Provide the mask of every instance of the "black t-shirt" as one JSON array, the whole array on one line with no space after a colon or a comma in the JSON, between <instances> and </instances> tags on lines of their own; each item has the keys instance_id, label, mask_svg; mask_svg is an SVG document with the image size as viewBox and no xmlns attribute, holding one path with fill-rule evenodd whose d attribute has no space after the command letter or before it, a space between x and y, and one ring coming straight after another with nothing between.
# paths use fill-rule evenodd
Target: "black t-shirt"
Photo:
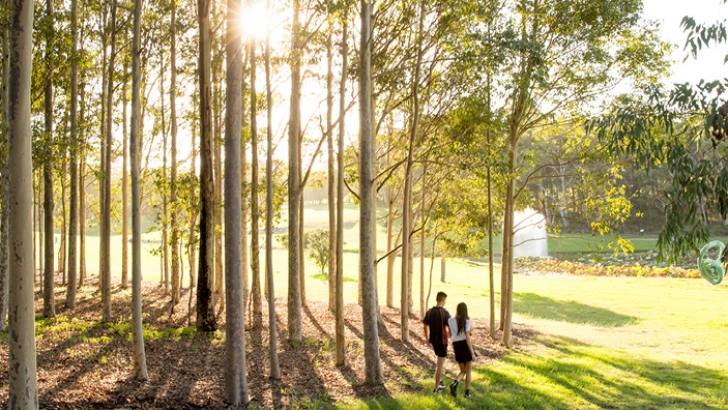
<instances>
[{"instance_id":1,"label":"black t-shirt","mask_svg":"<svg viewBox=\"0 0 728 410\"><path fill-rule=\"evenodd\" d=\"M434 344L441 343L447 346L447 337L444 329L448 326L448 320L450 316L449 312L446 309L436 306L428 310L423 320L424 324L428 325L429 329L429 341Z\"/></svg>"}]
</instances>

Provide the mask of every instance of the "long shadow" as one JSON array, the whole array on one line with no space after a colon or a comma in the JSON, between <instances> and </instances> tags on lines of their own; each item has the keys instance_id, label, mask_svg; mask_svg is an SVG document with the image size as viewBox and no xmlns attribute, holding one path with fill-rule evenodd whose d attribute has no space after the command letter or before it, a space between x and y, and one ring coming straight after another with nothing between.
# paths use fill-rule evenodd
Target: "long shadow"
<instances>
[{"instance_id":1,"label":"long shadow","mask_svg":"<svg viewBox=\"0 0 728 410\"><path fill-rule=\"evenodd\" d=\"M402 369L401 365L393 362L387 355L382 353L380 348L380 360L390 369L395 372L401 377L407 381L408 385L413 387L418 385L418 380L415 379L412 374ZM356 397L361 397L372 396L371 392L365 386L362 381L358 380L354 374L350 369L341 369L344 376L354 389ZM364 337L362 332L346 319L345 326L363 343ZM381 330L383 326L379 325L381 341L392 340L391 334L387 333L383 334ZM389 394L386 392L378 392L377 396L385 396ZM408 358L412 356L408 351L399 350L400 353L405 352Z\"/></svg>"},{"instance_id":2,"label":"long shadow","mask_svg":"<svg viewBox=\"0 0 728 410\"><path fill-rule=\"evenodd\" d=\"M605 327L619 327L636 323L638 318L622 314L606 309L592 306L573 301L567 301L554 299L533 293L514 293L513 298L513 308L515 312L532 317L559 321L578 324L588 324Z\"/></svg>"},{"instance_id":3,"label":"long shadow","mask_svg":"<svg viewBox=\"0 0 728 410\"><path fill-rule=\"evenodd\" d=\"M543 356L535 353L524 353L506 356L502 360L521 372L530 371L567 390L572 394L591 404L601 408L614 408L627 403L630 408L710 408L714 406L705 399L711 397L721 403L722 398L716 393L725 389L728 384L728 376L719 371L681 362L660 362L624 354L624 356L608 352L600 353L593 351L594 347L571 339L555 336L546 336L536 338L543 346L559 351L556 355ZM507 392L503 404L523 396L524 391L523 380L513 379L494 368L480 367L474 370L487 379L490 393ZM606 368L605 372L588 362L573 362L582 358L600 361ZM537 393L535 398L545 404L557 398ZM694 398L671 394L668 389L694 394ZM630 374L630 377L614 377L615 370Z\"/></svg>"}]
</instances>

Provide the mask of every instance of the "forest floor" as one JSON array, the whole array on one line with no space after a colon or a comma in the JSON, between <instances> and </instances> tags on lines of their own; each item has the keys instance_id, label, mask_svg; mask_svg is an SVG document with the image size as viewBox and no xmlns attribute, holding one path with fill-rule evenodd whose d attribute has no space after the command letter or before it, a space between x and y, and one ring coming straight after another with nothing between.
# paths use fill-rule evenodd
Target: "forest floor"
<instances>
[{"instance_id":1,"label":"forest floor","mask_svg":"<svg viewBox=\"0 0 728 410\"><path fill-rule=\"evenodd\" d=\"M37 318L36 325L40 407L47 409L106 408L224 408L224 332L220 330L209 334L198 333L189 323L187 315L188 292L183 290L182 301L174 313L164 288L144 287L144 330L149 380L143 384L132 379L130 311L130 291L115 287L113 291L113 322L100 323L100 298L95 286L87 286L79 294L79 302L73 315L62 307L63 292L57 291L57 316L51 319ZM268 378L268 319L264 315L262 326L253 327L250 314L246 338L251 408L322 408L349 398L384 398L409 392L421 391L423 383L429 382L435 358L422 336L420 320L410 319L411 343L405 344L400 341L399 310L387 308L381 310L382 322L380 326L381 358L385 384L377 389L364 386L363 340L360 307L348 304L345 309L347 352L347 367L335 366L334 319L324 302L310 301L304 309L302 342L292 346L287 339L285 303L280 299L277 304L281 380L273 381ZM504 354L504 349L489 339L487 329L476 329L477 363L485 363ZM7 403L7 372L0 373L0 404ZM6 362L8 355L6 340L0 340L0 362ZM527 331L518 326L515 331L516 343L520 343ZM223 314L218 328L224 329ZM7 333L1 333L0 338L7 339Z\"/></svg>"}]
</instances>

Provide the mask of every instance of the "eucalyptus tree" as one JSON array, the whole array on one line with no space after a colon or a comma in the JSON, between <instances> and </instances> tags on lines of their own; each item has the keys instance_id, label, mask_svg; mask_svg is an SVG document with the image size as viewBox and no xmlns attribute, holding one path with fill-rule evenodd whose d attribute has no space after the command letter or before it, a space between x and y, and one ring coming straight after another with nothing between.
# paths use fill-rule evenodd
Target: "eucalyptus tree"
<instances>
[{"instance_id":1,"label":"eucalyptus tree","mask_svg":"<svg viewBox=\"0 0 728 410\"><path fill-rule=\"evenodd\" d=\"M504 130L500 136L505 142L504 152L506 181L503 194L504 202L502 268L502 343L508 347L512 345L513 243L515 228L513 215L525 186L532 177L520 151L522 140L535 129L554 122L557 117L575 118L575 113L588 109L590 101L612 89L619 80L626 78L637 78L647 71L661 67L662 49L652 29L640 24L641 0L629 0L588 2L520 0L504 2L493 9L502 11L497 14L495 37L485 32L489 29L489 24L472 24L470 19L459 16L458 20L469 23L463 29L473 42L461 43L463 54L483 52L493 45L497 45L503 63L491 81L499 87L492 91L506 96L493 111L504 111ZM461 9L475 19L481 19L486 3L474 5L470 2L463 2Z\"/></svg>"},{"instance_id":2,"label":"eucalyptus tree","mask_svg":"<svg viewBox=\"0 0 728 410\"><path fill-rule=\"evenodd\" d=\"M270 32L266 32L264 57L266 93L266 114L267 118L266 129L266 205L265 230L266 234L265 245L265 270L267 287L266 289L268 308L270 378L275 379L280 379L280 371L277 347L278 342L277 323L275 304L275 291L273 269L273 224L274 210L273 195L273 130L272 126L273 102L271 79L271 57ZM267 0L267 10L270 15L271 1Z\"/></svg>"},{"instance_id":3,"label":"eucalyptus tree","mask_svg":"<svg viewBox=\"0 0 728 410\"><path fill-rule=\"evenodd\" d=\"M45 33L45 64L44 93L44 120L45 130L43 169L43 206L45 211L44 218L44 264L43 287L43 315L47 317L55 317L54 258L54 206L53 183L53 147L54 143L53 128L54 123L53 110L53 57L55 53L54 46L54 9L52 0L46 0L46 13L47 25Z\"/></svg>"},{"instance_id":4,"label":"eucalyptus tree","mask_svg":"<svg viewBox=\"0 0 728 410\"><path fill-rule=\"evenodd\" d=\"M378 304L377 300L374 238L376 234L374 220L376 216L374 212L375 200L375 175L373 175L373 147L371 77L371 25L373 9L371 1L361 0L360 18L361 16L359 59L359 109L360 137L359 141L360 157L359 161L360 229L360 274L362 281L362 314L364 341L365 369L365 381L371 385L381 384L383 380L379 348L378 321Z\"/></svg>"},{"instance_id":5,"label":"eucalyptus tree","mask_svg":"<svg viewBox=\"0 0 728 410\"><path fill-rule=\"evenodd\" d=\"M251 189L250 193L251 213L251 262L252 282L251 291L254 326L262 326L262 304L259 254L260 256L259 235L259 184L258 171L259 167L258 158L257 98L256 81L257 62L256 61L256 41L251 37L248 50L250 83L250 129L251 151Z\"/></svg>"},{"instance_id":6,"label":"eucalyptus tree","mask_svg":"<svg viewBox=\"0 0 728 410\"><path fill-rule=\"evenodd\" d=\"M203 331L214 331L216 327L216 320L214 312L214 303L212 295L214 284L214 217L213 156L211 96L211 85L210 81L211 69L211 41L210 12L211 0L198 0L197 5L199 33L198 78L199 89L200 139L200 196L199 251L197 281L197 328Z\"/></svg>"},{"instance_id":7,"label":"eucalyptus tree","mask_svg":"<svg viewBox=\"0 0 728 410\"><path fill-rule=\"evenodd\" d=\"M288 316L287 314L289 336L292 341L298 341L302 340L301 329L301 311L302 307L300 262L301 256L301 248L298 243L304 239L300 237L300 212L302 192L301 185L301 92L302 39L303 35L300 19L301 7L300 0L292 0L293 16L291 35L291 54L290 58L291 82L290 109L288 131L288 210Z\"/></svg>"},{"instance_id":8,"label":"eucalyptus tree","mask_svg":"<svg viewBox=\"0 0 728 410\"><path fill-rule=\"evenodd\" d=\"M117 0L112 0L110 4L110 52L107 68L105 102L106 110L104 138L102 144L102 150L103 164L101 173L102 197L100 215L100 272L102 303L102 317L104 321L111 321L111 279L110 240L112 227L111 222L111 182L112 138L114 83L115 62L117 54Z\"/></svg>"},{"instance_id":9,"label":"eucalyptus tree","mask_svg":"<svg viewBox=\"0 0 728 410\"><path fill-rule=\"evenodd\" d=\"M78 101L78 69L79 64L78 41L78 0L71 0L71 19L72 47L71 51L70 130L69 164L70 172L70 213L68 235L68 241L67 274L68 278L66 296L66 306L71 310L75 309L78 272L77 267L77 244L79 179L78 174L78 152L80 144L79 140Z\"/></svg>"},{"instance_id":10,"label":"eucalyptus tree","mask_svg":"<svg viewBox=\"0 0 728 410\"><path fill-rule=\"evenodd\" d=\"M227 0L226 49L226 91L225 138L225 260L226 323L226 375L227 401L234 406L247 405L248 395L246 372L245 333L245 306L243 300L241 254L241 200L240 157L243 108L242 83L243 70L242 55L242 43L237 22L237 17L241 8L241 0Z\"/></svg>"},{"instance_id":11,"label":"eucalyptus tree","mask_svg":"<svg viewBox=\"0 0 728 410\"><path fill-rule=\"evenodd\" d=\"M177 0L171 0L170 9L170 82L169 90L170 108L171 158L170 183L170 203L171 207L170 214L171 236L171 297L173 305L178 304L180 297L181 278L180 269L179 233L178 218L177 189L177 132L178 132L176 95L177 93L177 45L176 41L177 33Z\"/></svg>"},{"instance_id":12,"label":"eucalyptus tree","mask_svg":"<svg viewBox=\"0 0 728 410\"><path fill-rule=\"evenodd\" d=\"M339 85L339 114L337 148L337 173L336 242L335 315L336 363L340 367L346 365L346 346L345 337L343 281L344 270L343 259L343 226L345 185L344 184L344 144L345 134L346 92L348 61L348 30L349 24L347 11L346 7L342 12L341 22L342 26L341 47L340 53L341 57L341 75Z\"/></svg>"},{"instance_id":13,"label":"eucalyptus tree","mask_svg":"<svg viewBox=\"0 0 728 410\"><path fill-rule=\"evenodd\" d=\"M14 256L9 259L8 268L11 273L9 281L10 298L9 331L8 388L9 396L8 407L15 409L38 409L35 337L35 314L33 289L34 275L32 237L32 163L31 98L33 11L33 2L26 0L13 0L11 10L11 26L8 43L9 61L7 113L8 135L8 158L9 236L9 253Z\"/></svg>"},{"instance_id":14,"label":"eucalyptus tree","mask_svg":"<svg viewBox=\"0 0 728 410\"><path fill-rule=\"evenodd\" d=\"M661 187L661 198L663 198L664 222L658 237L657 246L660 258L673 264L688 255L694 254L710 237L712 231L728 220L728 109L725 79L696 78L695 82L674 85L670 88L647 83L633 94L616 99L604 114L593 119L588 126L612 154L629 159L636 169L644 170L651 179L657 172L665 172L668 177L666 186ZM706 49L725 45L726 22L722 21L705 25L686 15L680 23L686 34L685 49L695 58Z\"/></svg>"},{"instance_id":15,"label":"eucalyptus tree","mask_svg":"<svg viewBox=\"0 0 728 410\"><path fill-rule=\"evenodd\" d=\"M143 119L141 107L141 96L142 92L140 59L141 55L141 20L142 0L135 0L133 11L132 68L132 101L130 141L132 207L132 327L132 333L134 372L135 378L139 380L148 380L142 321L142 295L141 282L142 278L141 265L141 225L140 167L139 152L142 145L142 129Z\"/></svg>"}]
</instances>

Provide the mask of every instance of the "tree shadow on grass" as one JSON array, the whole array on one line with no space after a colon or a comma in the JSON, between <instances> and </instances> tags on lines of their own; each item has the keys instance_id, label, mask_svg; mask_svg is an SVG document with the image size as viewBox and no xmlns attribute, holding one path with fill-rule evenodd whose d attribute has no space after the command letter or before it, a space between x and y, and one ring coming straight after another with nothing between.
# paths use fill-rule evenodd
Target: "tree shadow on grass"
<instances>
[{"instance_id":1,"label":"tree shadow on grass","mask_svg":"<svg viewBox=\"0 0 728 410\"><path fill-rule=\"evenodd\" d=\"M533 293L514 293L513 298L513 308L515 312L536 318L546 319L578 324L587 324L604 327L619 327L633 324L637 322L638 318L631 316L621 314L608 309L596 307L573 301L567 301L555 299Z\"/></svg>"},{"instance_id":2,"label":"tree shadow on grass","mask_svg":"<svg viewBox=\"0 0 728 410\"><path fill-rule=\"evenodd\" d=\"M489 408L489 400L494 399L503 407L584 407L583 403L571 401L567 406L560 401L564 391L568 392L567 397L577 397L588 404L601 408L714 408L726 405L727 396L720 394L728 385L728 376L720 371L681 362L663 362L647 359L624 352L614 351L592 346L567 338L552 336L539 336L538 341L554 352L549 354L530 352L522 352L504 357L502 361L507 367L480 367L475 369L476 373L483 377L476 386L476 392L482 393L486 390L487 394L482 395L482 405ZM525 380L534 380L538 384L534 376L546 379L549 383L536 391L523 386ZM595 366L594 361L602 362ZM475 395L481 400L480 394Z\"/></svg>"}]
</instances>

